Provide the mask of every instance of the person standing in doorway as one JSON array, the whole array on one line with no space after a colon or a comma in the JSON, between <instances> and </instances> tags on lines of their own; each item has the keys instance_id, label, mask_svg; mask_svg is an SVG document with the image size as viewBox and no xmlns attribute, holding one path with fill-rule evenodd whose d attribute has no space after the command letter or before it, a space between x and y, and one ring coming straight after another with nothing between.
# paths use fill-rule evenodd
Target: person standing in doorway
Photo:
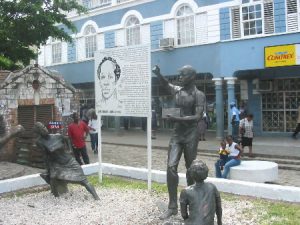
<instances>
[{"instance_id":1,"label":"person standing in doorway","mask_svg":"<svg viewBox=\"0 0 300 225\"><path fill-rule=\"evenodd\" d=\"M77 113L76 112L72 114L73 122L69 125L68 130L68 135L70 138L72 144L73 150L74 155L77 162L81 165L83 164L81 160L81 156L85 164L89 164L89 155L88 157L85 141L85 137L86 139L88 132L89 134L89 129L85 122L81 121L79 121L79 117Z\"/></svg>"},{"instance_id":2,"label":"person standing in doorway","mask_svg":"<svg viewBox=\"0 0 300 225\"><path fill-rule=\"evenodd\" d=\"M299 134L300 128L300 106L299 104L298 110L298 114L297 125L293 134L292 136L295 140L297 137L298 132Z\"/></svg>"},{"instance_id":3,"label":"person standing in doorway","mask_svg":"<svg viewBox=\"0 0 300 225\"><path fill-rule=\"evenodd\" d=\"M230 104L231 112L231 117L232 131L232 135L234 142L238 142L239 128L240 116L239 118L240 111L237 109L236 104L235 102L231 102Z\"/></svg>"},{"instance_id":4,"label":"person standing in doorway","mask_svg":"<svg viewBox=\"0 0 300 225\"><path fill-rule=\"evenodd\" d=\"M93 151L95 155L96 154L98 153L98 137L99 121L95 111L93 111L91 115L91 117L88 124L90 136L92 152Z\"/></svg>"}]
</instances>

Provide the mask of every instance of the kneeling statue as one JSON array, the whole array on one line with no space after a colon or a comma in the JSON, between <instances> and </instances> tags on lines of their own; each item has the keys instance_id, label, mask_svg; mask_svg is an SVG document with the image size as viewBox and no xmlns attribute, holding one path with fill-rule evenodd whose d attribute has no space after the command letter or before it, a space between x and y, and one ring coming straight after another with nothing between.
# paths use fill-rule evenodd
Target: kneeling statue
<instances>
[{"instance_id":1,"label":"kneeling statue","mask_svg":"<svg viewBox=\"0 0 300 225\"><path fill-rule=\"evenodd\" d=\"M51 191L55 197L59 197L62 194L68 192L67 183L74 183L83 185L87 190L87 191L91 193L95 200L100 200L94 188L88 181L81 167L71 154L65 150L65 144L71 150L71 146L69 140L61 134L50 134L45 126L41 122L37 122L34 126L34 131L39 137L36 142L36 145L45 152L45 160L47 172L39 175L51 186Z\"/></svg>"},{"instance_id":2,"label":"kneeling statue","mask_svg":"<svg viewBox=\"0 0 300 225\"><path fill-rule=\"evenodd\" d=\"M215 213L217 216L217 224L222 225L222 215L221 200L220 195L217 189L214 184L204 182L208 175L208 168L206 164L200 160L196 160L193 161L191 166L188 171L193 179L196 183L186 188L181 191L180 198L181 214L184 220L184 225L214 225L214 219Z\"/></svg>"}]
</instances>

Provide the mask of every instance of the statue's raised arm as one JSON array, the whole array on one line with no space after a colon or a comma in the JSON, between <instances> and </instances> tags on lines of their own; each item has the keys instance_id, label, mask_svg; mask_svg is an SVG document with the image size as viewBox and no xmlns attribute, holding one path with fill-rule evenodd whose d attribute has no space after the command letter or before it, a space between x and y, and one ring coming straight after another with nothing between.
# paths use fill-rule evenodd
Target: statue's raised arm
<instances>
[{"instance_id":1,"label":"statue's raised arm","mask_svg":"<svg viewBox=\"0 0 300 225\"><path fill-rule=\"evenodd\" d=\"M162 74L161 75L160 69L158 65L155 65L152 69L152 71L158 78L161 85L165 88L169 89L169 85L170 85L168 81L166 80Z\"/></svg>"}]
</instances>

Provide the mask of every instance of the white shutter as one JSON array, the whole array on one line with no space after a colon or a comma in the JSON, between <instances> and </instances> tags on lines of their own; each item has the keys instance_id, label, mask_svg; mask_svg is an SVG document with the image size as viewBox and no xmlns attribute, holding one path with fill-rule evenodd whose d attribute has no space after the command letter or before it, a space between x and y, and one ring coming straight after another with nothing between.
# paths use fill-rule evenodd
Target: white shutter
<instances>
[{"instance_id":1,"label":"white shutter","mask_svg":"<svg viewBox=\"0 0 300 225\"><path fill-rule=\"evenodd\" d=\"M239 38L241 37L241 28L240 13L240 9L239 7L237 8L232 8L231 11L231 29L232 27L231 31L232 39Z\"/></svg>"},{"instance_id":2,"label":"white shutter","mask_svg":"<svg viewBox=\"0 0 300 225\"><path fill-rule=\"evenodd\" d=\"M38 59L38 64L41 66L45 66L45 46L40 46L39 50L37 51L39 52Z\"/></svg>"},{"instance_id":3,"label":"white shutter","mask_svg":"<svg viewBox=\"0 0 300 225\"><path fill-rule=\"evenodd\" d=\"M207 20L208 38L208 42L212 43L220 41L220 16L218 8L213 10L209 10L207 13Z\"/></svg>"},{"instance_id":4,"label":"white shutter","mask_svg":"<svg viewBox=\"0 0 300 225\"><path fill-rule=\"evenodd\" d=\"M150 37L150 24L144 24L146 25L142 25L140 28L141 42L141 44L149 44L151 42Z\"/></svg>"},{"instance_id":5,"label":"white shutter","mask_svg":"<svg viewBox=\"0 0 300 225\"><path fill-rule=\"evenodd\" d=\"M77 59L78 61L82 60L86 58L85 55L85 38L83 37L81 37L77 39L77 54L78 58Z\"/></svg>"},{"instance_id":6,"label":"white shutter","mask_svg":"<svg viewBox=\"0 0 300 225\"><path fill-rule=\"evenodd\" d=\"M68 44L66 42L62 42L61 46L62 48L61 52L62 50L62 61L60 62L64 63L67 63L68 61Z\"/></svg>"},{"instance_id":7,"label":"white shutter","mask_svg":"<svg viewBox=\"0 0 300 225\"><path fill-rule=\"evenodd\" d=\"M274 10L273 1L271 1L269 0L264 2L264 33L266 34L270 34L274 33Z\"/></svg>"},{"instance_id":8,"label":"white shutter","mask_svg":"<svg viewBox=\"0 0 300 225\"><path fill-rule=\"evenodd\" d=\"M200 44L207 43L208 39L208 30L207 17L207 13L202 13L197 15L196 16L196 43Z\"/></svg>"},{"instance_id":9,"label":"white shutter","mask_svg":"<svg viewBox=\"0 0 300 225\"><path fill-rule=\"evenodd\" d=\"M120 30L116 30L115 33L115 46L118 47L124 46L126 45L125 42L125 29L118 29Z\"/></svg>"},{"instance_id":10,"label":"white shutter","mask_svg":"<svg viewBox=\"0 0 300 225\"><path fill-rule=\"evenodd\" d=\"M104 35L102 32L101 34L97 34L96 38L97 44L97 50L101 50L106 48L105 47Z\"/></svg>"},{"instance_id":11,"label":"white shutter","mask_svg":"<svg viewBox=\"0 0 300 225\"><path fill-rule=\"evenodd\" d=\"M51 44L47 44L45 47L45 65L48 66L52 64L52 46Z\"/></svg>"},{"instance_id":12,"label":"white shutter","mask_svg":"<svg viewBox=\"0 0 300 225\"><path fill-rule=\"evenodd\" d=\"M287 32L299 31L298 30L298 7L297 0L286 0L286 5L287 5L286 9L287 13Z\"/></svg>"},{"instance_id":13,"label":"white shutter","mask_svg":"<svg viewBox=\"0 0 300 225\"><path fill-rule=\"evenodd\" d=\"M173 19L169 20L164 21L164 30L163 37L166 38L175 38L176 34L175 36L175 20Z\"/></svg>"}]
</instances>

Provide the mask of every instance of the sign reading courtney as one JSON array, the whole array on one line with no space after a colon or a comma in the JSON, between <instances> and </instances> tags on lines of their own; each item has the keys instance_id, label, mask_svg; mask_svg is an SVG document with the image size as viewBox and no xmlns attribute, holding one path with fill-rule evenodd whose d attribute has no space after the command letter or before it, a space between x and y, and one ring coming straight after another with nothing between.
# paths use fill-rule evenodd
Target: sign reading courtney
<instances>
[{"instance_id":1,"label":"sign reading courtney","mask_svg":"<svg viewBox=\"0 0 300 225\"><path fill-rule=\"evenodd\" d=\"M151 68L150 45L141 45L137 46L133 46L113 48L102 50L95 53L95 86L96 110L100 115L119 116L127 116L148 117L151 113Z\"/></svg>"},{"instance_id":2,"label":"sign reading courtney","mask_svg":"<svg viewBox=\"0 0 300 225\"><path fill-rule=\"evenodd\" d=\"M272 67L289 66L300 65L300 44L292 44L290 45L285 45L277 46L265 47L265 67Z\"/></svg>"}]
</instances>

